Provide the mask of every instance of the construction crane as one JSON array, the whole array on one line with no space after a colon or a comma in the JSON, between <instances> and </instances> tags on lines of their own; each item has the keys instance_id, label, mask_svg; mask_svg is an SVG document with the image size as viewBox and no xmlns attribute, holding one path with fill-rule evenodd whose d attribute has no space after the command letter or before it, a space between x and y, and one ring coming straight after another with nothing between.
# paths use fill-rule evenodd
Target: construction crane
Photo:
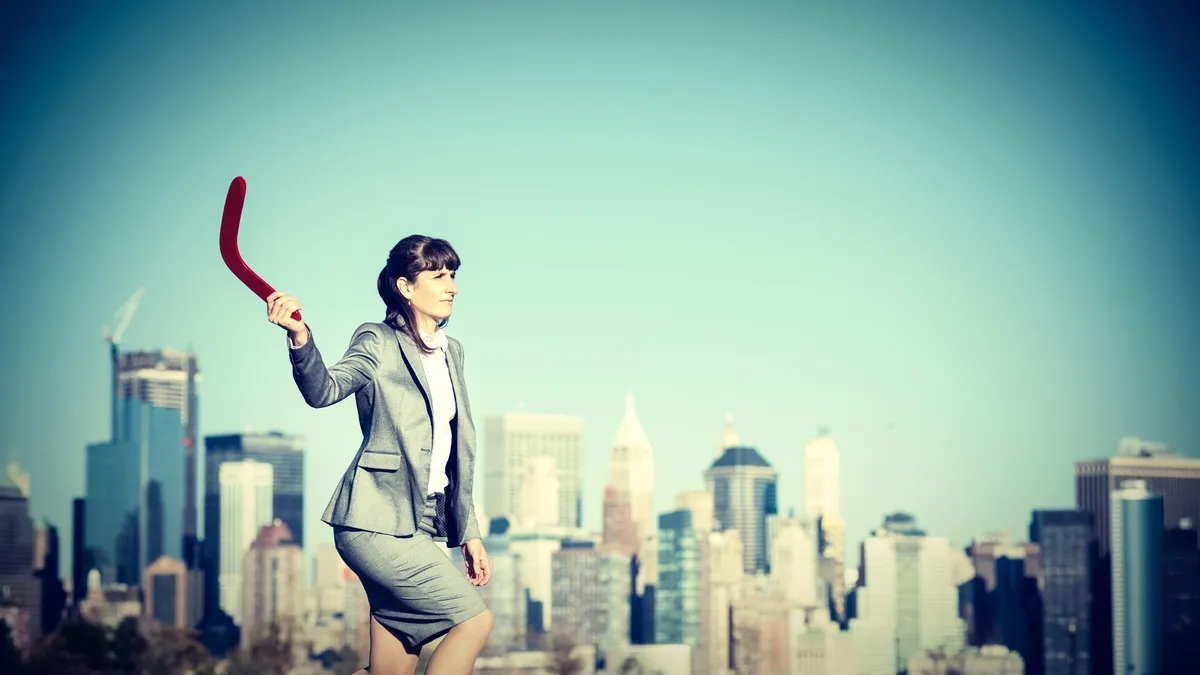
<instances>
[{"instance_id":1,"label":"construction crane","mask_svg":"<svg viewBox=\"0 0 1200 675\"><path fill-rule=\"evenodd\" d=\"M119 344L122 337L139 305L141 299L145 291L145 287L139 287L127 301L118 309L113 318L113 325L103 327L104 340L110 345L111 370L112 384L111 388L112 404L112 441L116 442L120 437L119 384Z\"/></svg>"}]
</instances>

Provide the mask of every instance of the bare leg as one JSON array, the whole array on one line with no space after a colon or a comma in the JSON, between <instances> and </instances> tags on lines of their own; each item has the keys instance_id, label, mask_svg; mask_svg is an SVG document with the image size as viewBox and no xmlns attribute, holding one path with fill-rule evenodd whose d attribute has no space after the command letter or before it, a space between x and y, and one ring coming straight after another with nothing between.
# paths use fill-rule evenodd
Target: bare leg
<instances>
[{"instance_id":1,"label":"bare leg","mask_svg":"<svg viewBox=\"0 0 1200 675\"><path fill-rule=\"evenodd\" d=\"M419 654L410 654L398 639L372 617L371 622L371 641L369 661L369 666L352 674L354 675L414 675Z\"/></svg>"},{"instance_id":2,"label":"bare leg","mask_svg":"<svg viewBox=\"0 0 1200 675\"><path fill-rule=\"evenodd\" d=\"M472 672L478 655L486 642L494 624L494 614L486 608L483 612L454 627L445 635L430 659L426 671L426 675L464 675Z\"/></svg>"}]
</instances>

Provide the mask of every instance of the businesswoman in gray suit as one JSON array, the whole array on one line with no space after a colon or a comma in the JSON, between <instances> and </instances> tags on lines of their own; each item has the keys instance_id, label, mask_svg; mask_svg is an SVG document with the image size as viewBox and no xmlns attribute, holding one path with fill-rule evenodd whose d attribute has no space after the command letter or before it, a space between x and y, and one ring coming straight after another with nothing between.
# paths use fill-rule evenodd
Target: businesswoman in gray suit
<instances>
[{"instance_id":1,"label":"businesswoman in gray suit","mask_svg":"<svg viewBox=\"0 0 1200 675\"><path fill-rule=\"evenodd\" d=\"M367 671L372 675L412 675L423 644L445 635L426 667L431 675L469 673L495 622L477 588L490 580L490 569L476 520L472 496L476 440L463 373L463 347L443 332L458 290L454 279L461 260L447 241L416 235L401 240L391 251L376 286L387 308L383 322L359 325L346 352L336 364L326 367L307 324L290 318L302 306L296 299L278 291L267 298L268 320L287 330L293 377L305 401L312 407L326 407L354 394L364 438L321 518L333 527L336 549L365 586L371 612L371 649ZM435 541L462 547L467 573L459 571Z\"/></svg>"}]
</instances>

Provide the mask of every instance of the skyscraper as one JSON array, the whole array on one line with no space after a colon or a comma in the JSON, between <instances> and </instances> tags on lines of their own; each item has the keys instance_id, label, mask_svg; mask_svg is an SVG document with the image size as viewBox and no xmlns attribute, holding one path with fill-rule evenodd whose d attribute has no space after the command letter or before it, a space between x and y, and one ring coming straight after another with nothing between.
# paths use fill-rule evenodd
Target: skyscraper
<instances>
[{"instance_id":1,"label":"skyscraper","mask_svg":"<svg viewBox=\"0 0 1200 675\"><path fill-rule=\"evenodd\" d=\"M1111 494L1112 532L1113 663L1115 672L1142 674L1162 673L1163 656L1163 497L1149 489L1145 480L1127 480Z\"/></svg>"},{"instance_id":2,"label":"skyscraper","mask_svg":"<svg viewBox=\"0 0 1200 675\"><path fill-rule=\"evenodd\" d=\"M1110 507L1111 496L1125 480L1143 480L1148 489L1162 495L1165 523L1176 523L1185 518L1200 523L1200 459L1185 458L1166 445L1135 438L1124 438L1119 441L1116 456L1104 459L1076 463L1076 507L1092 515L1093 534L1097 540L1098 557L1093 589L1093 668L1102 671L1116 670L1110 660L1116 653L1116 636L1112 632L1118 619L1117 598L1113 597L1117 560L1111 544L1113 519L1120 516Z\"/></svg>"},{"instance_id":3,"label":"skyscraper","mask_svg":"<svg viewBox=\"0 0 1200 675\"><path fill-rule=\"evenodd\" d=\"M238 623L242 623L243 564L246 554L260 530L273 522L273 465L251 459L223 462L219 468L220 498L220 563L218 573L220 592L220 607Z\"/></svg>"},{"instance_id":4,"label":"skyscraper","mask_svg":"<svg viewBox=\"0 0 1200 675\"><path fill-rule=\"evenodd\" d=\"M197 543L197 473L198 384L201 379L195 354L171 349L134 351L120 354L114 397L115 402L130 399L146 402L154 407L178 410L181 428L183 473L182 484L164 484L162 489L180 496L166 505L172 521L179 519L179 535L182 539L177 550L175 541L167 540L164 552L180 551L190 566L198 563L199 552L195 550ZM128 409L121 406L114 406L115 417L113 440L131 438L134 433L123 413ZM176 502L182 502L181 512L175 514ZM168 531L166 536L176 536L176 531ZM150 559L157 557L152 553Z\"/></svg>"},{"instance_id":5,"label":"skyscraper","mask_svg":"<svg viewBox=\"0 0 1200 675\"><path fill-rule=\"evenodd\" d=\"M831 604L836 619L844 616L845 527L841 514L840 483L840 454L834 438L822 434L808 443L804 450L804 516L817 523L820 532L819 547L821 558L821 576L829 587Z\"/></svg>"},{"instance_id":6,"label":"skyscraper","mask_svg":"<svg viewBox=\"0 0 1200 675\"><path fill-rule=\"evenodd\" d=\"M519 529L530 530L557 527L560 521L560 502L559 475L557 468L557 459L552 455L526 457L525 471L518 501L518 510L516 514L516 525Z\"/></svg>"},{"instance_id":7,"label":"skyscraper","mask_svg":"<svg viewBox=\"0 0 1200 675\"><path fill-rule=\"evenodd\" d=\"M803 494L804 516L813 520L826 515L840 518L840 454L835 441L832 437L825 435L813 439L804 447L804 489Z\"/></svg>"},{"instance_id":8,"label":"skyscraper","mask_svg":"<svg viewBox=\"0 0 1200 675\"><path fill-rule=\"evenodd\" d=\"M733 607L743 589L744 571L743 545L738 530L732 529L722 532L707 532L701 546L701 554L703 561L701 625L702 637L697 656L693 661L697 675L720 675L728 673L734 659L731 638L734 634Z\"/></svg>"},{"instance_id":9,"label":"skyscraper","mask_svg":"<svg viewBox=\"0 0 1200 675\"><path fill-rule=\"evenodd\" d=\"M1164 615L1164 673L1186 672L1187 668L1200 663L1200 551L1197 531L1190 521L1184 520L1164 533Z\"/></svg>"},{"instance_id":10,"label":"skyscraper","mask_svg":"<svg viewBox=\"0 0 1200 675\"><path fill-rule=\"evenodd\" d=\"M1042 672L1042 641L1040 632L1042 611L1036 576L1030 576L1027 572L1026 547L1015 547L1002 553L996 560L996 585L990 596L989 605L994 613L994 634L988 644L999 644L1020 655L1027 669L1033 672Z\"/></svg>"},{"instance_id":11,"label":"skyscraper","mask_svg":"<svg viewBox=\"0 0 1200 675\"><path fill-rule=\"evenodd\" d=\"M558 526L576 528L582 525L581 499L582 479L580 456L582 423L579 417L514 412L487 418L485 422L485 441L481 458L484 481L484 504L486 513L493 518L504 517L514 521L519 514L523 483L527 468L527 458L549 455L554 457L558 478Z\"/></svg>"},{"instance_id":12,"label":"skyscraper","mask_svg":"<svg viewBox=\"0 0 1200 675\"><path fill-rule=\"evenodd\" d=\"M676 512L687 512L696 542L697 569L696 612L696 637L692 644L692 675L707 675L724 672L719 665L728 662L728 639L722 639L729 627L728 622L731 600L729 581L735 585L742 580L742 557L739 543L736 551L725 545L726 535L713 532L713 501L711 493L701 490L687 490L678 494L675 501ZM730 530L728 540L737 538L737 531ZM662 583L664 563L660 562L660 583ZM723 560L725 570L717 569ZM656 630L660 622L656 616ZM729 552L722 559L722 552Z\"/></svg>"},{"instance_id":13,"label":"skyscraper","mask_svg":"<svg viewBox=\"0 0 1200 675\"><path fill-rule=\"evenodd\" d=\"M1077 510L1040 510L1034 512L1030 528L1030 540L1039 545L1041 560L1040 581L1042 600L1042 661L1045 675L1079 675L1093 672L1091 653L1093 604L1091 590L1096 557L1096 542L1092 534L1092 514Z\"/></svg>"},{"instance_id":14,"label":"skyscraper","mask_svg":"<svg viewBox=\"0 0 1200 675\"><path fill-rule=\"evenodd\" d=\"M890 675L905 668L911 657L927 650L942 648L951 653L962 648L965 635L965 624L957 615L957 588L969 575L962 570L970 568L965 555L942 537L930 537L917 527L914 519L909 514L897 513L887 517L882 527L875 530L863 545L864 584L856 592L857 617L851 621L851 630L859 656L859 672L869 675Z\"/></svg>"},{"instance_id":15,"label":"skyscraper","mask_svg":"<svg viewBox=\"0 0 1200 675\"><path fill-rule=\"evenodd\" d=\"M755 448L747 446L734 446L726 449L723 455L714 462L705 474L708 490L713 496L715 525L720 530L737 529L743 544L744 570L748 574L769 570L766 524L767 516L778 514L777 491L778 473Z\"/></svg>"},{"instance_id":16,"label":"skyscraper","mask_svg":"<svg viewBox=\"0 0 1200 675\"><path fill-rule=\"evenodd\" d=\"M528 606L526 616L531 643L536 643L539 634L553 630L555 594L553 584L554 556L568 537L566 529L548 532L522 532L510 530L505 534L508 544L508 550L513 557L525 590Z\"/></svg>"},{"instance_id":17,"label":"skyscraper","mask_svg":"<svg viewBox=\"0 0 1200 675\"><path fill-rule=\"evenodd\" d=\"M701 639L701 585L703 578L699 537L708 535L695 529L691 510L681 509L659 515L659 579L655 599L655 644L684 644L696 649Z\"/></svg>"},{"instance_id":18,"label":"skyscraper","mask_svg":"<svg viewBox=\"0 0 1200 675\"><path fill-rule=\"evenodd\" d=\"M35 530L33 521L29 515L28 482L16 478L16 465L12 464L0 479L0 590L6 591L0 597L0 617L8 623L14 634L14 642L22 649L35 643L41 635L41 613L42 601L40 580L33 575Z\"/></svg>"},{"instance_id":19,"label":"skyscraper","mask_svg":"<svg viewBox=\"0 0 1200 675\"><path fill-rule=\"evenodd\" d=\"M1141 441L1137 439L1123 439L1119 445L1119 456L1106 459L1078 462L1076 466L1076 507L1093 515L1093 531L1099 543L1099 555L1109 556L1111 530L1110 497L1125 480L1143 480L1148 489L1160 494L1163 500L1165 523L1176 523L1185 518L1200 523L1200 459L1186 458L1160 444Z\"/></svg>"},{"instance_id":20,"label":"skyscraper","mask_svg":"<svg viewBox=\"0 0 1200 675\"><path fill-rule=\"evenodd\" d=\"M86 464L87 549L105 584L115 582L136 586L141 583L142 569L163 554L182 559L184 545L183 526L185 461L181 412L177 408L160 406L163 401L152 395L157 391L145 381L146 387L132 391L148 395L145 399L134 396L122 397L122 437L106 443L91 444L87 447Z\"/></svg>"},{"instance_id":21,"label":"skyscraper","mask_svg":"<svg viewBox=\"0 0 1200 675\"><path fill-rule=\"evenodd\" d=\"M640 544L637 529L632 518L630 500L628 493L619 492L615 486L610 484L605 487L603 504L602 537L602 547L608 550L617 551L629 556L634 556L639 552Z\"/></svg>"},{"instance_id":22,"label":"skyscraper","mask_svg":"<svg viewBox=\"0 0 1200 675\"><path fill-rule=\"evenodd\" d=\"M299 547L303 547L304 438L273 431L265 433L245 433L205 436L205 522L204 539L205 553L206 607L215 608L219 603L218 580L221 556L221 506L220 465L226 462L250 459L271 465L273 474L272 512L274 518L288 526L289 534Z\"/></svg>"},{"instance_id":23,"label":"skyscraper","mask_svg":"<svg viewBox=\"0 0 1200 675\"><path fill-rule=\"evenodd\" d=\"M602 653L629 644L630 620L628 593L631 583L629 558L615 552L608 553L595 548L591 542L576 542L564 541L561 549L553 554L552 565L553 621L554 631L565 634L578 644L596 644Z\"/></svg>"},{"instance_id":24,"label":"skyscraper","mask_svg":"<svg viewBox=\"0 0 1200 675\"><path fill-rule=\"evenodd\" d=\"M787 601L809 609L825 606L822 581L820 577L818 545L819 535L816 524L811 518L804 516L793 516L789 517L773 516L768 521L768 538L771 548L771 579L773 588Z\"/></svg>"},{"instance_id":25,"label":"skyscraper","mask_svg":"<svg viewBox=\"0 0 1200 675\"><path fill-rule=\"evenodd\" d=\"M47 522L36 528L36 548L34 562L34 572L40 583L41 589L41 604L40 609L41 621L40 631L44 636L54 633L62 616L66 601L66 591L59 575L60 561L60 550L58 529Z\"/></svg>"},{"instance_id":26,"label":"skyscraper","mask_svg":"<svg viewBox=\"0 0 1200 675\"><path fill-rule=\"evenodd\" d=\"M627 497L630 508L630 515L639 543L637 552L639 573L635 583L637 594L642 594L646 586L656 584L658 576L657 565L659 552L657 543L658 525L654 515L653 499L655 467L652 447L637 416L633 394L626 396L625 412L613 442L610 458L610 483L619 497Z\"/></svg>"}]
</instances>

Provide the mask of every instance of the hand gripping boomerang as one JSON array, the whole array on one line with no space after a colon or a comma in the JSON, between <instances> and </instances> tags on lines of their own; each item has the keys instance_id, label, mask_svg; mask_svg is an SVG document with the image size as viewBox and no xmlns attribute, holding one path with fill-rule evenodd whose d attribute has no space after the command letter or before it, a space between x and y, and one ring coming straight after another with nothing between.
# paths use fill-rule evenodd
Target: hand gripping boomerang
<instances>
[{"instance_id":1,"label":"hand gripping boomerang","mask_svg":"<svg viewBox=\"0 0 1200 675\"><path fill-rule=\"evenodd\" d=\"M266 282L245 263L239 251L237 240L246 191L246 182L243 177L239 176L233 179L228 191L221 224L219 244L221 255L225 263L235 276L264 301L275 289ZM296 310L290 316L297 321L301 321L300 311Z\"/></svg>"}]
</instances>

